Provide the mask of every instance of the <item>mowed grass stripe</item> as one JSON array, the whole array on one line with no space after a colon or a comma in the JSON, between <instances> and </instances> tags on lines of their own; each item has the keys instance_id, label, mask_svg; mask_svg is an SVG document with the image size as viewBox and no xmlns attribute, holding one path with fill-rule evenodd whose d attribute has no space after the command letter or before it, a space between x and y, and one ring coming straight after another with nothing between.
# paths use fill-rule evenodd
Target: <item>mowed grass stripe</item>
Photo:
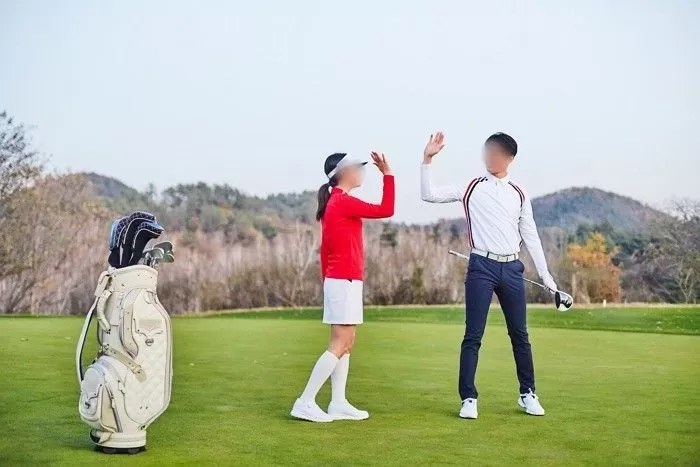
<instances>
[{"instance_id":1,"label":"mowed grass stripe","mask_svg":"<svg viewBox=\"0 0 700 467\"><path fill-rule=\"evenodd\" d=\"M72 318L44 318L36 319L5 319L0 324L0 357L3 363L0 411L9 428L0 440L0 465L93 465L98 462L113 465L258 465L282 464L329 465L469 464L490 465L517 464L528 465L693 464L697 461L700 412L696 387L700 377L700 338L688 336L565 330L536 327L531 328L540 395L548 414L542 418L526 417L516 408L517 385L508 338L501 324L488 326L479 367L480 420L466 422L457 418L456 372L462 325L402 322L371 322L360 328L357 347L352 357L349 394L354 403L371 411L372 419L361 423L343 422L321 425L293 421L287 415L292 402L303 386L313 363L326 345L328 327L306 320L209 318L174 320L175 372L172 403L169 411L149 429L149 450L135 457L107 456L91 451L86 429L77 416L77 386L73 364L74 343L82 321ZM325 387L318 402L327 404L330 391Z\"/></svg>"},{"instance_id":2,"label":"mowed grass stripe","mask_svg":"<svg viewBox=\"0 0 700 467\"><path fill-rule=\"evenodd\" d=\"M529 326L568 329L579 329L700 335L700 307L638 308L575 308L567 312L558 312L552 308L531 307L528 311ZM423 308L411 307L366 307L365 312L365 322L385 321L445 323L464 323L465 313L463 306L448 307L436 306ZM252 311L248 312L216 313L209 316L223 316L239 319L283 319L320 320L323 312L318 308L301 308L299 309ZM495 306L490 309L489 324L505 325L501 308Z\"/></svg>"}]
</instances>

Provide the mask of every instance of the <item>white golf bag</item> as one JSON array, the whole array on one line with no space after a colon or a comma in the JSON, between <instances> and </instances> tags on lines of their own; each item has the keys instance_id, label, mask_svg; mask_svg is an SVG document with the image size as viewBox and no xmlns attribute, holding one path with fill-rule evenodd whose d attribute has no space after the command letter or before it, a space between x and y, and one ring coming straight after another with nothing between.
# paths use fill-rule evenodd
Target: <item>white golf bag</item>
<instances>
[{"instance_id":1,"label":"white golf bag","mask_svg":"<svg viewBox=\"0 0 700 467\"><path fill-rule=\"evenodd\" d=\"M125 451L131 453L139 452L146 446L146 428L166 410L170 400L172 371L172 340L169 316L156 295L158 271L151 267L139 264L118 269L110 268L100 275L95 293L95 300L85 320L76 351L76 364L80 390L78 409L81 419L91 427L90 437L95 444L105 452ZM87 332L94 314L98 322L97 337L99 347L96 359L83 372L82 355Z\"/></svg>"}]
</instances>

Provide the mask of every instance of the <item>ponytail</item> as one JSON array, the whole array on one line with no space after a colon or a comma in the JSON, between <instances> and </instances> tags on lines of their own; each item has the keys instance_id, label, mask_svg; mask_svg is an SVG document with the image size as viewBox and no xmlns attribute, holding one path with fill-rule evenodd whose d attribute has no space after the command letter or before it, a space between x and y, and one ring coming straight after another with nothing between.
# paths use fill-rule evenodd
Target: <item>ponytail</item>
<instances>
[{"instance_id":1,"label":"ponytail","mask_svg":"<svg viewBox=\"0 0 700 467\"><path fill-rule=\"evenodd\" d=\"M330 189L337 184L334 177L329 180L329 182L325 183L319 188L317 197L318 201L318 205L316 215L316 220L319 221L323 218L330 196Z\"/></svg>"}]
</instances>

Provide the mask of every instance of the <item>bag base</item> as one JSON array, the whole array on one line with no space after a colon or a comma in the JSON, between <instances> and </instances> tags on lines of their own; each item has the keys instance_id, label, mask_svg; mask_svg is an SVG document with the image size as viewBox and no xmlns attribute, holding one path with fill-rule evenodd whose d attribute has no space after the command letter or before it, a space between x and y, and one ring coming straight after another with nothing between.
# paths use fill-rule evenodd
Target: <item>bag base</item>
<instances>
[{"instance_id":1,"label":"bag base","mask_svg":"<svg viewBox=\"0 0 700 467\"><path fill-rule=\"evenodd\" d=\"M134 433L102 432L97 430L91 430L90 434L90 438L97 448L107 453L125 453L134 454L145 450L146 444L146 431L141 431Z\"/></svg>"}]
</instances>

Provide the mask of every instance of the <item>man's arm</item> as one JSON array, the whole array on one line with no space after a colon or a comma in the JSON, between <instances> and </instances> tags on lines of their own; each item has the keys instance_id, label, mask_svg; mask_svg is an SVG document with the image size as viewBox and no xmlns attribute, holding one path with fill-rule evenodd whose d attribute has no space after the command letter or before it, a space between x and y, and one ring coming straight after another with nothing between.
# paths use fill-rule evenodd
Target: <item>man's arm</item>
<instances>
[{"instance_id":1,"label":"man's arm","mask_svg":"<svg viewBox=\"0 0 700 467\"><path fill-rule=\"evenodd\" d=\"M432 203L448 203L461 201L465 193L465 189L458 186L443 186L437 187L432 184L431 164L424 164L421 167L421 200Z\"/></svg>"},{"instance_id":2,"label":"man's arm","mask_svg":"<svg viewBox=\"0 0 700 467\"><path fill-rule=\"evenodd\" d=\"M519 224L519 230L526 247L532 258L539 276L547 287L556 292L557 287L555 282L548 270L546 260L534 219L530 200L528 196L524 197Z\"/></svg>"},{"instance_id":3,"label":"man's arm","mask_svg":"<svg viewBox=\"0 0 700 467\"><path fill-rule=\"evenodd\" d=\"M447 203L461 201L464 194L465 190L457 186L445 186L437 187L432 184L431 165L433 157L439 153L445 145L444 133L439 132L434 135L431 135L427 144L424 150L423 164L421 167L421 197L423 201L434 203Z\"/></svg>"}]
</instances>

